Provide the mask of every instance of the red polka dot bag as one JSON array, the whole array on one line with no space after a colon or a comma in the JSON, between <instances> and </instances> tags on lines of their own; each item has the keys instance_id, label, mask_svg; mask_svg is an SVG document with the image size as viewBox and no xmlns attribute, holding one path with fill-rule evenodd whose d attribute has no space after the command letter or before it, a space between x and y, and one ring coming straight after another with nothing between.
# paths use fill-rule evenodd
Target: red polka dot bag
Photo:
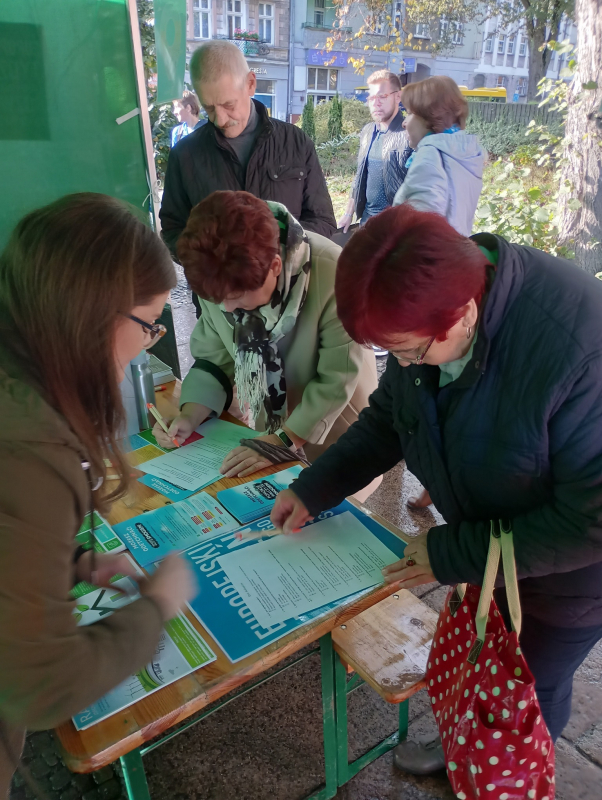
<instances>
[{"instance_id":1,"label":"red polka dot bag","mask_svg":"<svg viewBox=\"0 0 602 800\"><path fill-rule=\"evenodd\" d=\"M534 687L534 679L519 648L521 616L511 527L502 522L493 521L483 586L456 587L449 593L439 618L426 673L427 688L441 737L449 779L457 797L463 800L554 800L555 789L553 744L540 710ZM493 597L501 550L505 582L513 630L508 632Z\"/></svg>"}]
</instances>

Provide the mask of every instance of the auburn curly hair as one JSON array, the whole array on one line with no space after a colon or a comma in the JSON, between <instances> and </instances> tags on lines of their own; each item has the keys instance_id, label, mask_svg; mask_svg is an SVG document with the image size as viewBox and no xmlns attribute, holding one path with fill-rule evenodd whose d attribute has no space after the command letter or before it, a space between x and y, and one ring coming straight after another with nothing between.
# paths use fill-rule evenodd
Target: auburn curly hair
<instances>
[{"instance_id":1,"label":"auburn curly hair","mask_svg":"<svg viewBox=\"0 0 602 800\"><path fill-rule=\"evenodd\" d=\"M219 303L229 296L238 296L246 292L259 289L266 281L271 264L280 251L278 224L267 203L244 191L216 191L192 209L185 229L177 242L177 254L183 266L188 283L194 292L206 300Z\"/></svg>"}]
</instances>

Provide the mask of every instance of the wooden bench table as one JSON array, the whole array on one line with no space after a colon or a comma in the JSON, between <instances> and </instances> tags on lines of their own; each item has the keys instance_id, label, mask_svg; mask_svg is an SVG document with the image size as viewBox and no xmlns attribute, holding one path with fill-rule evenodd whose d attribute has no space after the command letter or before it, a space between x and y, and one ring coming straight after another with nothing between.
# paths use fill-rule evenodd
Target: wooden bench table
<instances>
[{"instance_id":1,"label":"wooden bench table","mask_svg":"<svg viewBox=\"0 0 602 800\"><path fill-rule=\"evenodd\" d=\"M260 651L234 664L230 662L217 643L191 612L186 615L217 655L217 660L83 731L77 731L70 720L56 730L67 766L74 772L92 772L120 758L129 800L151 800L141 759L143 755L220 708L219 700L238 688L242 694L270 678L263 674L318 639L321 659L325 773L325 786L310 796L318 800L328 800L336 795L338 787L351 776L338 773L337 695L344 691L345 671L337 668L340 663L333 647L331 632L393 593L391 586L380 586L354 603L342 601L336 609L270 644ZM115 504L108 520L114 524L170 502L162 495L137 481L132 494ZM173 417L177 411L181 383L175 380L164 393L157 393L157 407L166 418ZM290 463L278 467L272 466L243 479L223 479L204 489L213 496L220 490L290 467ZM362 509L405 542L402 533L377 515ZM143 449L131 453L132 464L145 462ZM374 758L396 744L390 736L386 746ZM312 654L315 650L281 669L287 669ZM230 421L239 422L228 415L222 416ZM178 724L178 730L165 733Z\"/></svg>"}]
</instances>

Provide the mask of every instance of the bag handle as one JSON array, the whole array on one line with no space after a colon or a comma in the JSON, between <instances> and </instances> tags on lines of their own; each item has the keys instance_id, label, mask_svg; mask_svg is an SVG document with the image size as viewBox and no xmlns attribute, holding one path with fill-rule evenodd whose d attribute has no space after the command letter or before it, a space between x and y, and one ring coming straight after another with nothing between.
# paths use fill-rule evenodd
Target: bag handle
<instances>
[{"instance_id":1,"label":"bag handle","mask_svg":"<svg viewBox=\"0 0 602 800\"><path fill-rule=\"evenodd\" d=\"M476 617L476 625L477 637L467 659L472 664L476 663L485 641L487 622L499 567L500 553L502 557L503 571L512 629L520 636L522 621L515 561L514 556L513 535L510 523L505 521L492 520L488 555ZM464 597L466 584L458 585L450 603L450 610L454 613Z\"/></svg>"}]
</instances>

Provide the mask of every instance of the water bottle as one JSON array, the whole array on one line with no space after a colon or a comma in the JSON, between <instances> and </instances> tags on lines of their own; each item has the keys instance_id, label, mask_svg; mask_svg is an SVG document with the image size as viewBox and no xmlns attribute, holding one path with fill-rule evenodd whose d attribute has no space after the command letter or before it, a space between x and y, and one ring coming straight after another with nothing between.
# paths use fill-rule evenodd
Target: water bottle
<instances>
[{"instance_id":1,"label":"water bottle","mask_svg":"<svg viewBox=\"0 0 602 800\"><path fill-rule=\"evenodd\" d=\"M143 350L138 356L131 361L131 369L139 426L140 430L145 430L153 427L155 420L151 413L148 410L147 403L155 404L155 394L153 376L150 367L150 357L147 351Z\"/></svg>"}]
</instances>

